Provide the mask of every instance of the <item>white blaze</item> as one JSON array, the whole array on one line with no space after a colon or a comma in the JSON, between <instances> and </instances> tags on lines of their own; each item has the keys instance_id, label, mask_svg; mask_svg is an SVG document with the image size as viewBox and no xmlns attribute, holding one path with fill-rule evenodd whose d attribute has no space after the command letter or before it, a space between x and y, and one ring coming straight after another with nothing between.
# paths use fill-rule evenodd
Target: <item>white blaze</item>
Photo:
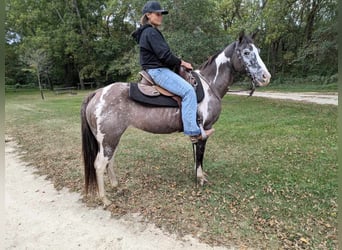
<instances>
[{"instance_id":1,"label":"white blaze","mask_svg":"<svg viewBox=\"0 0 342 250\"><path fill-rule=\"evenodd\" d=\"M259 54L259 52L255 45L253 44L251 44L252 48L253 48L253 52L256 56L256 57L258 64L261 68L265 75L266 73L267 77L271 75L270 74L267 68L261 58Z\"/></svg>"}]
</instances>

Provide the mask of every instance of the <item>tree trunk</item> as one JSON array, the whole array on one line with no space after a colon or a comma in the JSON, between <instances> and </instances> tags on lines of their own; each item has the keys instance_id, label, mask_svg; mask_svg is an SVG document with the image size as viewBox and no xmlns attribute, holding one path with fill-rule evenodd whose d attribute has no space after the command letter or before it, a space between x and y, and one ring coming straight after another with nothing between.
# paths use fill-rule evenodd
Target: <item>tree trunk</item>
<instances>
[{"instance_id":1,"label":"tree trunk","mask_svg":"<svg viewBox=\"0 0 342 250\"><path fill-rule=\"evenodd\" d=\"M272 64L271 73L273 75L275 75L276 71L277 63L277 56L279 45L279 40L275 41L274 41L271 46L271 59L272 63L271 66Z\"/></svg>"},{"instance_id":2,"label":"tree trunk","mask_svg":"<svg viewBox=\"0 0 342 250\"><path fill-rule=\"evenodd\" d=\"M79 10L77 0L73 0L73 5L76 11L78 19L79 19L80 28L82 36L83 35L85 35L85 32L83 27L81 15Z\"/></svg>"},{"instance_id":3,"label":"tree trunk","mask_svg":"<svg viewBox=\"0 0 342 250\"><path fill-rule=\"evenodd\" d=\"M319 2L317 1L312 1L310 8L310 10L308 14L306 22L305 31L306 40L307 42L311 40L312 39L312 35L314 27L315 19L316 15L319 10Z\"/></svg>"},{"instance_id":4,"label":"tree trunk","mask_svg":"<svg viewBox=\"0 0 342 250\"><path fill-rule=\"evenodd\" d=\"M78 72L79 74L79 78L81 89L84 90L85 88L83 77L81 75L79 70Z\"/></svg>"},{"instance_id":5,"label":"tree trunk","mask_svg":"<svg viewBox=\"0 0 342 250\"><path fill-rule=\"evenodd\" d=\"M50 90L53 90L53 86L54 88L52 81L51 83L49 75L47 72L46 75L49 87Z\"/></svg>"},{"instance_id":6,"label":"tree trunk","mask_svg":"<svg viewBox=\"0 0 342 250\"><path fill-rule=\"evenodd\" d=\"M37 73L38 83L39 87L42 100L45 100L41 84L40 78L39 65L37 68Z\"/></svg>"}]
</instances>

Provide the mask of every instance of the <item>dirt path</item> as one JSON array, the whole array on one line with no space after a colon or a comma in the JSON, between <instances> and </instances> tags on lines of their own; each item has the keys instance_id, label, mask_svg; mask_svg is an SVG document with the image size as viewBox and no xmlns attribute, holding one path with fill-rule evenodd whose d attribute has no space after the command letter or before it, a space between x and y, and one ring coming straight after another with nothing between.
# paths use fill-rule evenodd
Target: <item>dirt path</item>
<instances>
[{"instance_id":1,"label":"dirt path","mask_svg":"<svg viewBox=\"0 0 342 250\"><path fill-rule=\"evenodd\" d=\"M183 241L177 240L175 236L166 234L152 225L141 221L140 217L134 214L120 219L112 219L110 213L100 208L92 209L87 208L80 200L80 195L76 193L71 193L64 189L60 191L55 190L52 184L41 176L34 174L34 168L24 163L17 154L19 150L14 142L10 141L5 144L5 169L6 173L5 184L5 202L6 212L5 249L87 249L107 249L120 250L135 249L140 250L149 249L194 249L226 249L224 248L213 248L187 236Z\"/></svg>"},{"instance_id":2,"label":"dirt path","mask_svg":"<svg viewBox=\"0 0 342 250\"><path fill-rule=\"evenodd\" d=\"M287 93L279 92L273 92L269 91L265 92L261 92L255 91L257 92L254 92L253 96L269 98L276 99L283 99L299 101L314 103L323 104L338 105L338 94L336 93L330 93L328 94L316 92L307 92L303 93L297 92L291 92ZM231 92L228 94L243 95L244 95L248 96L249 92L250 91L246 92L244 91L242 92Z\"/></svg>"}]
</instances>

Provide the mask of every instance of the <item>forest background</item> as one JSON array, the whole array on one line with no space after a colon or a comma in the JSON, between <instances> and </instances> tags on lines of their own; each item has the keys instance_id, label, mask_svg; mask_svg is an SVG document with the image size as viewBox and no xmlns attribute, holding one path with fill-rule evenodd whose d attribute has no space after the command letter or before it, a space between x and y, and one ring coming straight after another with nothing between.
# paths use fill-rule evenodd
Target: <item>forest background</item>
<instances>
[{"instance_id":1,"label":"forest background","mask_svg":"<svg viewBox=\"0 0 342 250\"><path fill-rule=\"evenodd\" d=\"M139 49L130 34L138 27L142 8L145 2L140 0L61 0L57 1L39 0L12 0L6 2L5 36L6 40L5 57L5 75L6 85L21 86L39 86L51 89L57 86L77 86L84 89L86 83L94 83L99 87L118 81L134 81L138 79L139 63ZM337 41L337 0L210 0L160 0L161 5L170 12L164 19L164 23L161 28L174 54L192 63L196 68L209 57L236 39L241 30L251 33L258 30L256 43L261 50L260 54L271 73L273 84L285 84L289 82L314 82L320 84L337 83L338 62Z\"/></svg>"}]
</instances>

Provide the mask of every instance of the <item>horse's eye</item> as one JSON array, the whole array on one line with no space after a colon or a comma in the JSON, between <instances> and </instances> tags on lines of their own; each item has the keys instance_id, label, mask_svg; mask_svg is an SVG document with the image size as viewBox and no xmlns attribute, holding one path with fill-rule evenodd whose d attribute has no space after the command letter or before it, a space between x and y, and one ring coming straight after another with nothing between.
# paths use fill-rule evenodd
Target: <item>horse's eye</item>
<instances>
[{"instance_id":1,"label":"horse's eye","mask_svg":"<svg viewBox=\"0 0 342 250\"><path fill-rule=\"evenodd\" d=\"M247 56L251 53L249 51L245 51L244 54L246 56Z\"/></svg>"}]
</instances>

